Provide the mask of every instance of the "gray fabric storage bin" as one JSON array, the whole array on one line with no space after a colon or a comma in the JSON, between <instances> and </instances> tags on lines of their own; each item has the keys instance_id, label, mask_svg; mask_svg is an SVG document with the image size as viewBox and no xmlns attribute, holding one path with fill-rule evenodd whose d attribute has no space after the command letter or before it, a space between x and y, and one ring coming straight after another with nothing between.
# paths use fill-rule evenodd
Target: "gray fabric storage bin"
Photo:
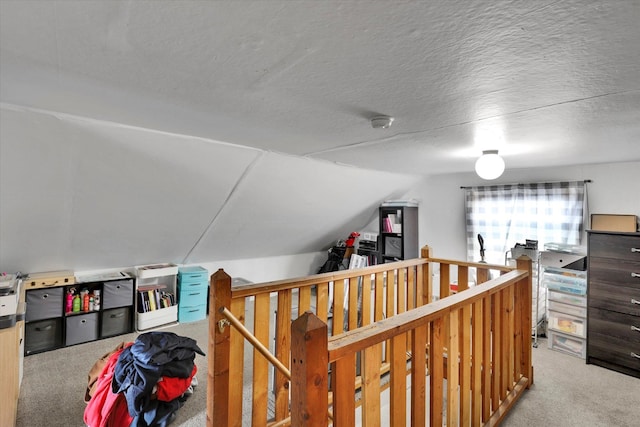
<instances>
[{"instance_id":1,"label":"gray fabric storage bin","mask_svg":"<svg viewBox=\"0 0 640 427\"><path fill-rule=\"evenodd\" d=\"M26 292L26 301L27 305L26 314L26 322L37 320L63 316L63 297L64 291L63 287L55 287L55 288L31 290Z\"/></svg>"},{"instance_id":2,"label":"gray fabric storage bin","mask_svg":"<svg viewBox=\"0 0 640 427\"><path fill-rule=\"evenodd\" d=\"M60 347L62 343L62 318L57 318L41 321L26 323L25 328L25 341L24 350L26 355L42 351L51 350Z\"/></svg>"},{"instance_id":3,"label":"gray fabric storage bin","mask_svg":"<svg viewBox=\"0 0 640 427\"><path fill-rule=\"evenodd\" d=\"M102 338L110 336L113 336L131 332L131 307L122 307L109 310L105 310L102 314L101 335Z\"/></svg>"},{"instance_id":4,"label":"gray fabric storage bin","mask_svg":"<svg viewBox=\"0 0 640 427\"><path fill-rule=\"evenodd\" d=\"M90 341L96 340L98 336L98 312L72 316L66 318L66 328L65 345L67 346Z\"/></svg>"},{"instance_id":5,"label":"gray fabric storage bin","mask_svg":"<svg viewBox=\"0 0 640 427\"><path fill-rule=\"evenodd\" d=\"M127 280L120 280L108 282L104 282L103 293L101 301L103 309L107 309L132 305L133 303L133 282L132 278Z\"/></svg>"}]
</instances>

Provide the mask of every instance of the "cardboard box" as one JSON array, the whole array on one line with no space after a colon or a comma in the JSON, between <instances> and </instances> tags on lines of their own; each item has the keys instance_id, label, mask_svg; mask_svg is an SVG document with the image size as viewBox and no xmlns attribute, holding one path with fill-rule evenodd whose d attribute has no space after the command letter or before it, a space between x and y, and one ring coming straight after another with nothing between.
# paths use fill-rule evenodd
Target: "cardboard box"
<instances>
[{"instance_id":1,"label":"cardboard box","mask_svg":"<svg viewBox=\"0 0 640 427\"><path fill-rule=\"evenodd\" d=\"M591 214L591 230L604 231L637 232L637 216L635 215L602 214Z\"/></svg>"},{"instance_id":2,"label":"cardboard box","mask_svg":"<svg viewBox=\"0 0 640 427\"><path fill-rule=\"evenodd\" d=\"M25 289L37 289L75 284L75 277L73 272L69 270L62 270L60 271L55 271L35 273L29 273L26 279L24 279Z\"/></svg>"}]
</instances>

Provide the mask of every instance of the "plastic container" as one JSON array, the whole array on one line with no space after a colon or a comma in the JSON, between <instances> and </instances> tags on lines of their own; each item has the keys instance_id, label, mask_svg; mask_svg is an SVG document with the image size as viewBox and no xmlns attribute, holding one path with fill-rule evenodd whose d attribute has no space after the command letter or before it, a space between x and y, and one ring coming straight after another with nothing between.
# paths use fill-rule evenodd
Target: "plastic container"
<instances>
[{"instance_id":1,"label":"plastic container","mask_svg":"<svg viewBox=\"0 0 640 427\"><path fill-rule=\"evenodd\" d=\"M586 338L586 323L585 319L574 316L564 313L556 312L549 309L549 317L548 328L564 333L577 336L582 338Z\"/></svg>"},{"instance_id":2,"label":"plastic container","mask_svg":"<svg viewBox=\"0 0 640 427\"><path fill-rule=\"evenodd\" d=\"M584 296L574 294L570 294L549 289L548 294L548 301L555 301L560 302L566 304L570 304L575 306L586 307L586 297Z\"/></svg>"},{"instance_id":3,"label":"plastic container","mask_svg":"<svg viewBox=\"0 0 640 427\"><path fill-rule=\"evenodd\" d=\"M543 276L543 285L548 289L579 295L586 295L587 283L586 276L586 272L582 272L574 270L566 270L549 267L546 267Z\"/></svg>"},{"instance_id":4,"label":"plastic container","mask_svg":"<svg viewBox=\"0 0 640 427\"><path fill-rule=\"evenodd\" d=\"M557 351L565 353L584 359L586 358L586 340L575 337L554 331L548 329L548 348Z\"/></svg>"},{"instance_id":5,"label":"plastic container","mask_svg":"<svg viewBox=\"0 0 640 427\"><path fill-rule=\"evenodd\" d=\"M586 307L582 307L563 303L551 300L548 300L548 309L552 311L557 312L568 314L578 317L585 318L587 313Z\"/></svg>"}]
</instances>

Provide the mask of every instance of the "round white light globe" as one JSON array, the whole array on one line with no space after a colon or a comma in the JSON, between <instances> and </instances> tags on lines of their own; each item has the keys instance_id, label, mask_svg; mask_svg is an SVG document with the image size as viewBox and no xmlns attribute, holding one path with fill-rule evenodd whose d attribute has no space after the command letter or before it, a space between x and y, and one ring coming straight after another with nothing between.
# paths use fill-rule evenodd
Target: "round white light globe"
<instances>
[{"instance_id":1,"label":"round white light globe","mask_svg":"<svg viewBox=\"0 0 640 427\"><path fill-rule=\"evenodd\" d=\"M488 180L492 180L501 176L505 168L505 162L498 154L497 150L483 151L483 155L476 161L475 166L476 173L483 179Z\"/></svg>"}]
</instances>

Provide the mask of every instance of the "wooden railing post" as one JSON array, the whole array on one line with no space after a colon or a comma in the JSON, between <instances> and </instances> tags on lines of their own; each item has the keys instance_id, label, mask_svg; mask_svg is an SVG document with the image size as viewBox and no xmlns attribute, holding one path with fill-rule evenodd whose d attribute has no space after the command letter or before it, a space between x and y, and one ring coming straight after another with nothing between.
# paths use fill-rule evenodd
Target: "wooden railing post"
<instances>
[{"instance_id":1,"label":"wooden railing post","mask_svg":"<svg viewBox=\"0 0 640 427\"><path fill-rule=\"evenodd\" d=\"M309 310L292 323L291 328L291 426L319 426L326 427L328 423L328 334L328 326Z\"/></svg>"},{"instance_id":2,"label":"wooden railing post","mask_svg":"<svg viewBox=\"0 0 640 427\"><path fill-rule=\"evenodd\" d=\"M209 295L211 308L209 320L208 364L207 383L207 427L220 426L229 426L229 371L230 349L230 327L227 323L226 319L219 310L224 307L229 308L231 303L231 277L220 269L210 277L210 286ZM227 324L223 327L218 326Z\"/></svg>"},{"instance_id":3,"label":"wooden railing post","mask_svg":"<svg viewBox=\"0 0 640 427\"><path fill-rule=\"evenodd\" d=\"M518 270L525 270L529 273L525 283L523 294L523 307L521 312L522 318L523 337L521 365L521 372L529 379L527 387L528 389L533 383L532 350L532 343L530 330L532 323L532 262L530 258L523 255L516 260ZM524 286L518 286L520 289Z\"/></svg>"},{"instance_id":4,"label":"wooden railing post","mask_svg":"<svg viewBox=\"0 0 640 427\"><path fill-rule=\"evenodd\" d=\"M420 284L422 287L422 302L418 302L421 306L429 303L433 301L433 286L432 281L433 271L432 263L430 262L422 265L422 278L423 282ZM421 258L429 258L432 256L432 252L431 248L427 244L421 248Z\"/></svg>"}]
</instances>

